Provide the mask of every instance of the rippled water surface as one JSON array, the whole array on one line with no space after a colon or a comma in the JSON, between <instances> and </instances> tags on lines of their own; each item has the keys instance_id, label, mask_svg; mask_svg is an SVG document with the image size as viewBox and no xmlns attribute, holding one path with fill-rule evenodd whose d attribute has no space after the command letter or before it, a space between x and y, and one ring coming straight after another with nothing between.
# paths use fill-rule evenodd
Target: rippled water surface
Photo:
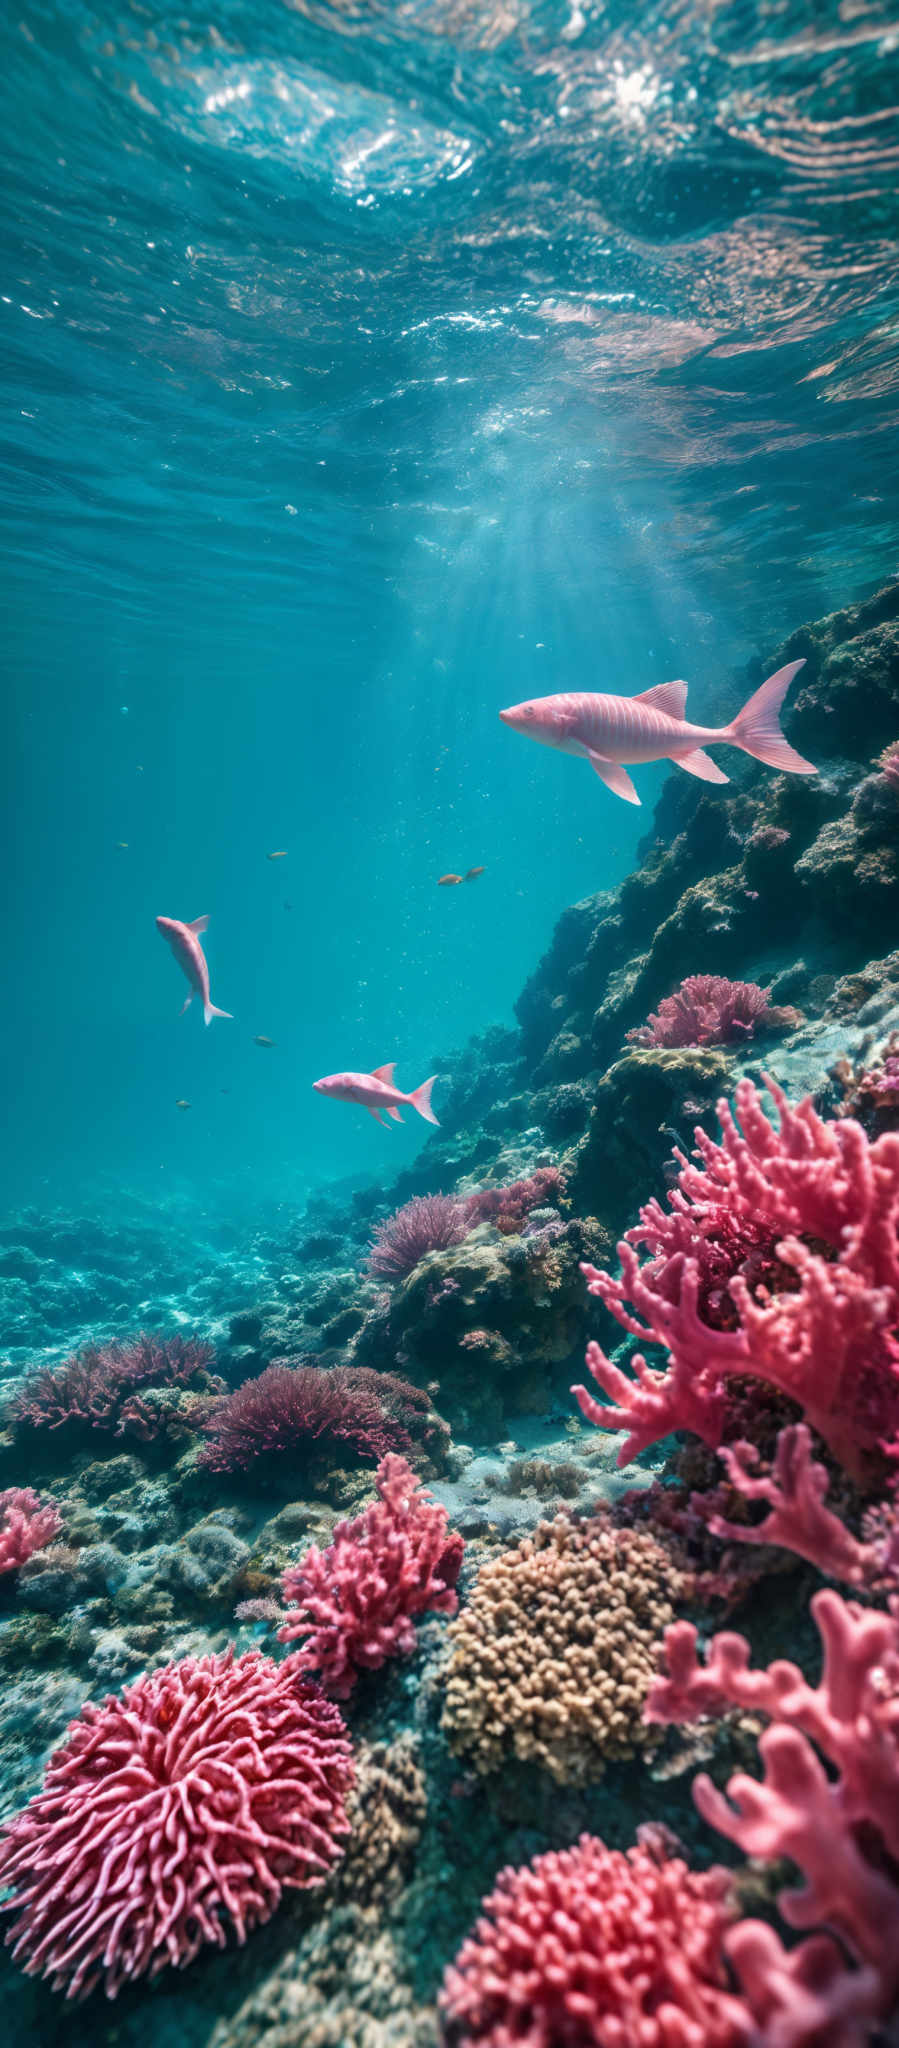
<instances>
[{"instance_id":1,"label":"rippled water surface","mask_svg":"<svg viewBox=\"0 0 899 2048\"><path fill-rule=\"evenodd\" d=\"M896 567L898 28L878 0L813 5L684 0L648 5L412 0L408 3L82 6L26 3L5 10L0 35L4 591L17 769L6 816L21 849L7 957L20 996L5 1053L21 1080L16 1131L43 1170L187 1168L159 1139L158 1104L195 1092L199 1039L169 1040L173 1001L151 916L212 914L217 999L240 1014L244 1068L210 1082L238 1097L229 1128L194 1118L189 1161L224 1171L305 1153L314 1171L374 1162L374 1135L325 1132L307 1081L328 1066L401 1056L423 1072L434 1050L505 1014L562 904L620 873L632 858L640 820L613 816L561 761L525 758L495 719L509 699L572 683L632 689L683 672L710 703L736 669L795 624L866 590ZM434 875L478 860L490 887L452 928ZM291 1076L275 1097L247 1052L250 1029L277 1037ZM290 887L262 865L270 837L290 850Z\"/></svg>"}]
</instances>

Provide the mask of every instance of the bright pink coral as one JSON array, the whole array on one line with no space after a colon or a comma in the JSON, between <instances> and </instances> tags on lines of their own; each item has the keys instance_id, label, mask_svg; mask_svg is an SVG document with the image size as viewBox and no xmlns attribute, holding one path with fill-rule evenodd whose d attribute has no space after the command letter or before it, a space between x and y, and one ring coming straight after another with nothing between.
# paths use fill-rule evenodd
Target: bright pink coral
<instances>
[{"instance_id":1,"label":"bright pink coral","mask_svg":"<svg viewBox=\"0 0 899 2048\"><path fill-rule=\"evenodd\" d=\"M55 1430L67 1424L84 1424L98 1430L122 1434L122 1413L135 1390L153 1386L184 1387L207 1374L215 1359L213 1346L197 1338L167 1337L142 1333L125 1343L114 1342L101 1346L90 1344L57 1366L45 1367L29 1377L11 1403L7 1415L19 1430Z\"/></svg>"},{"instance_id":2,"label":"bright pink coral","mask_svg":"<svg viewBox=\"0 0 899 2048\"><path fill-rule=\"evenodd\" d=\"M472 1226L467 1219L464 1205L458 1198L438 1193L414 1198L398 1209L377 1227L371 1245L368 1266L373 1275L396 1279L407 1276L429 1251L448 1248L462 1241Z\"/></svg>"},{"instance_id":3,"label":"bright pink coral","mask_svg":"<svg viewBox=\"0 0 899 2048\"><path fill-rule=\"evenodd\" d=\"M694 1783L695 1801L704 1818L751 1857L788 1858L802 1872L803 1885L779 1894L781 1916L792 1929L817 1930L786 1953L774 1929L748 1919L726 1936L725 1947L766 2044L781 2048L863 2048L873 2023L894 2011L899 1994L899 1624L893 1615L863 1609L827 1589L816 1595L811 1606L823 1645L823 1672L816 1688L792 1662L777 1661L767 1670L751 1670L745 1638L727 1631L714 1637L700 1666L693 1625L680 1621L666 1631L668 1676L658 1682L647 1704L648 1719L676 1723L737 1706L771 1719L759 1745L765 1776L762 1782L738 1772L723 1795L705 1775Z\"/></svg>"},{"instance_id":4,"label":"bright pink coral","mask_svg":"<svg viewBox=\"0 0 899 2048\"><path fill-rule=\"evenodd\" d=\"M477 1923L446 1975L439 2001L445 2028L444 2039L461 2048L636 2048L738 2048L752 2039L746 2007L729 1991L721 1944L732 1917L728 1901L731 1874L719 1868L696 1874L677 1854L666 1854L658 1830L646 1830L646 1840L624 1853L585 1833L573 1849L545 1853L521 1868L502 1870Z\"/></svg>"},{"instance_id":5,"label":"bright pink coral","mask_svg":"<svg viewBox=\"0 0 899 2048\"><path fill-rule=\"evenodd\" d=\"M582 1387L573 1389L584 1414L602 1428L629 1431L621 1464L675 1429L690 1429L714 1447L724 1435L729 1383L736 1374L763 1381L793 1401L854 1478L899 1438L899 1134L888 1133L872 1142L854 1121L823 1123L808 1099L793 1109L774 1082L767 1083L779 1114L779 1128L768 1119L754 1084L744 1079L736 1090L737 1118L720 1102L721 1144L696 1131L701 1166L679 1156L680 1174L668 1214L653 1200L641 1211L641 1221L620 1246L621 1277L584 1266L588 1284L629 1332L667 1347L668 1366L655 1370L638 1354L631 1377L591 1343L587 1365L612 1405L601 1405ZM755 1240L756 1272L735 1271L727 1286L737 1318L735 1329L711 1327L708 1315L708 1252L727 1233L739 1248ZM641 1266L635 1246L647 1246L651 1256Z\"/></svg>"},{"instance_id":6,"label":"bright pink coral","mask_svg":"<svg viewBox=\"0 0 899 2048\"><path fill-rule=\"evenodd\" d=\"M657 1012L651 1013L646 1024L626 1033L629 1040L641 1045L670 1048L741 1043L752 1037L757 1029L783 1027L799 1021L797 1013L770 1006L770 990L753 983L731 981L725 977L705 974L687 977L673 993L663 999Z\"/></svg>"},{"instance_id":7,"label":"bright pink coral","mask_svg":"<svg viewBox=\"0 0 899 2048\"><path fill-rule=\"evenodd\" d=\"M378 1459L390 1450L411 1450L410 1436L392 1410L396 1404L377 1393L377 1375L369 1369L339 1366L332 1369L276 1361L257 1377L243 1384L215 1407L204 1423L208 1439L198 1462L211 1471L232 1473L252 1470L260 1461L273 1455L308 1453L316 1442L333 1451L338 1446L349 1446L358 1457ZM393 1388L404 1384L385 1374L384 1380Z\"/></svg>"},{"instance_id":8,"label":"bright pink coral","mask_svg":"<svg viewBox=\"0 0 899 2048\"><path fill-rule=\"evenodd\" d=\"M285 1890L323 1883L341 1851L341 1838L349 1831L344 1802L352 1782L351 1750L339 1711L301 1676L294 1657L279 1666L254 1649L236 1658L231 1647L220 1654L173 1663L97 1704L87 1703L48 1766L43 1788L0 1833L0 1884L11 1893L1 1909L17 1916L6 1938L16 1960L74 1998L103 1981L109 1998L138 1976L189 1963L207 1942L223 1948L230 1932L239 1941L273 1914Z\"/></svg>"},{"instance_id":9,"label":"bright pink coral","mask_svg":"<svg viewBox=\"0 0 899 2048\"><path fill-rule=\"evenodd\" d=\"M54 1541L61 1528L61 1518L56 1504L51 1498L42 1504L37 1494L30 1488L12 1488L0 1493L0 1575L16 1570L36 1552Z\"/></svg>"},{"instance_id":10,"label":"bright pink coral","mask_svg":"<svg viewBox=\"0 0 899 2048\"><path fill-rule=\"evenodd\" d=\"M279 1633L281 1641L303 1640L297 1659L302 1669L317 1673L327 1692L341 1700L350 1694L361 1671L377 1669L393 1655L410 1653L415 1643L414 1618L428 1611L454 1614L458 1603L455 1589L464 1549L462 1537L447 1531L447 1511L422 1490L415 1474L402 1457L389 1455L379 1464L375 1482L379 1499L356 1518L336 1524L331 1544L323 1553L313 1544L297 1566L286 1571L282 1583L283 1597L292 1609Z\"/></svg>"}]
</instances>

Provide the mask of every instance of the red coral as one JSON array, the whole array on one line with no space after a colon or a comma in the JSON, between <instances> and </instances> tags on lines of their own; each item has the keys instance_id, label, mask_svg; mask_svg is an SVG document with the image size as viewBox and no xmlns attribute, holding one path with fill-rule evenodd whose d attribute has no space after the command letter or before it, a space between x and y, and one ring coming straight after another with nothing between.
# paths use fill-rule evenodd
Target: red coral
<instances>
[{"instance_id":1,"label":"red coral","mask_svg":"<svg viewBox=\"0 0 899 2048\"><path fill-rule=\"evenodd\" d=\"M29 1975L42 1974L71 1998L87 1993L103 1979L108 1997L142 1974L189 1963L207 1942L224 1948L229 1932L240 1942L275 1911L284 1890L321 1884L336 1861L348 1826L344 1802L352 1782L351 1752L339 1711L299 1674L294 1657L279 1666L254 1649L236 1658L231 1648L220 1654L173 1663L97 1704L87 1703L48 1766L43 1788L0 1833L0 1883L12 1893L1 1909L18 1915L6 1938Z\"/></svg>"},{"instance_id":2,"label":"red coral","mask_svg":"<svg viewBox=\"0 0 899 2048\"><path fill-rule=\"evenodd\" d=\"M209 1470L232 1473L251 1470L263 1459L293 1452L308 1453L315 1442L333 1452L338 1445L348 1445L358 1457L377 1460L390 1451L412 1451L411 1427L425 1447L440 1456L448 1437L447 1426L433 1413L427 1396L396 1376L361 1367L340 1366L330 1369L275 1360L263 1373L245 1383L211 1409L202 1423L209 1440L200 1453L199 1462Z\"/></svg>"},{"instance_id":3,"label":"red coral","mask_svg":"<svg viewBox=\"0 0 899 2048\"><path fill-rule=\"evenodd\" d=\"M668 1368L652 1369L641 1355L634 1357L632 1379L591 1343L587 1365L613 1405L603 1407L582 1387L573 1389L584 1414L603 1429L629 1428L621 1464L675 1429L690 1429L715 1448L724 1436L729 1384L735 1374L760 1380L796 1403L849 1473L861 1479L879 1452L894 1446L899 1430L899 1135L888 1133L872 1143L852 1120L824 1124L808 1099L793 1109L774 1082L767 1083L779 1113L779 1129L768 1120L754 1084L744 1079L736 1091L738 1125L725 1101L719 1104L723 1141L718 1145L697 1129L698 1167L678 1154L681 1169L669 1216L653 1201L642 1212L640 1225L620 1244L621 1278L584 1266L588 1284L629 1332L667 1346ZM754 1230L758 1246L770 1231L775 1265L791 1269L792 1285L773 1292L737 1272L727 1285L739 1322L735 1329L712 1329L701 1310L708 1293L706 1247L727 1230L742 1244ZM634 1245L647 1244L653 1256L641 1266Z\"/></svg>"},{"instance_id":4,"label":"red coral","mask_svg":"<svg viewBox=\"0 0 899 2048\"><path fill-rule=\"evenodd\" d=\"M694 1797L702 1816L750 1857L787 1858L802 1872L803 1886L779 1894L779 1909L791 1929L819 1929L786 1953L775 1930L750 1919L726 1936L725 1947L766 2043L787 2048L864 2048L873 2022L893 2012L899 1995L899 1623L894 1615L864 1610L826 1589L811 1602L824 1653L821 1682L813 1688L797 1666L781 1659L765 1670L750 1670L748 1643L738 1633L722 1632L708 1646L704 1667L696 1657L696 1628L680 1621L666 1631L668 1675L657 1683L646 1708L649 1720L681 1722L736 1706L769 1716L771 1724L759 1742L764 1781L737 1773L722 1795L705 1775L695 1780Z\"/></svg>"},{"instance_id":5,"label":"red coral","mask_svg":"<svg viewBox=\"0 0 899 2048\"><path fill-rule=\"evenodd\" d=\"M17 1570L33 1554L54 1541L61 1528L61 1518L55 1501L49 1499L42 1505L37 1494L30 1488L12 1488L0 1493L0 1575Z\"/></svg>"},{"instance_id":6,"label":"red coral","mask_svg":"<svg viewBox=\"0 0 899 2048\"><path fill-rule=\"evenodd\" d=\"M282 1584L284 1600L293 1608L278 1635L282 1641L304 1640L297 1657L302 1669L318 1673L325 1689L336 1698L348 1697L361 1671L377 1669L393 1655L410 1653L415 1643L413 1618L427 1611L454 1613L458 1602L454 1588L465 1550L461 1536L447 1532L447 1510L420 1491L420 1483L404 1459L387 1455L379 1466L375 1481L379 1498L360 1517L337 1524L330 1547L322 1554L313 1544L297 1566L286 1571Z\"/></svg>"},{"instance_id":7,"label":"red coral","mask_svg":"<svg viewBox=\"0 0 899 2048\"><path fill-rule=\"evenodd\" d=\"M565 1177L562 1169L555 1166L538 1167L532 1175L503 1187L478 1190L466 1198L465 1207L469 1229L479 1222L492 1222L503 1235L519 1235L532 1209L556 1204L564 1193Z\"/></svg>"},{"instance_id":8,"label":"red coral","mask_svg":"<svg viewBox=\"0 0 899 2048\"><path fill-rule=\"evenodd\" d=\"M646 1024L627 1033L628 1040L641 1045L670 1048L741 1043L752 1037L757 1029L783 1028L798 1021L798 1013L772 1007L769 1000L771 991L753 983L731 981L725 977L705 974L687 977L674 992L660 1003L658 1012L651 1013Z\"/></svg>"},{"instance_id":9,"label":"red coral","mask_svg":"<svg viewBox=\"0 0 899 2048\"><path fill-rule=\"evenodd\" d=\"M880 771L893 789L899 793L899 744L893 743L885 749L879 758L878 764Z\"/></svg>"},{"instance_id":10,"label":"red coral","mask_svg":"<svg viewBox=\"0 0 899 2048\"><path fill-rule=\"evenodd\" d=\"M87 1346L56 1367L45 1367L29 1377L11 1403L7 1417L21 1430L55 1430L65 1425L81 1423L102 1431L123 1434L123 1412L132 1392L150 1386L186 1386L196 1377L207 1373L215 1358L213 1347L199 1338L163 1337L141 1333L130 1342Z\"/></svg>"},{"instance_id":11,"label":"red coral","mask_svg":"<svg viewBox=\"0 0 899 2048\"><path fill-rule=\"evenodd\" d=\"M642 1831L638 1846L622 1853L585 1834L573 1849L545 1853L520 1869L503 1869L477 1923L446 1975L439 2001L445 2024L444 2039L464 2048L586 2048L587 2043L619 2048L735 2048L750 2041L751 2029L746 2007L728 1989L721 1942L733 1916L728 1901L730 1873L719 1868L696 1874L660 1840L660 1830Z\"/></svg>"},{"instance_id":12,"label":"red coral","mask_svg":"<svg viewBox=\"0 0 899 2048\"><path fill-rule=\"evenodd\" d=\"M368 1266L372 1274L392 1278L402 1278L409 1274L429 1251L448 1248L460 1242L472 1227L467 1219L464 1204L455 1197L437 1193L427 1196L415 1197L397 1210L377 1227L371 1245Z\"/></svg>"}]
</instances>

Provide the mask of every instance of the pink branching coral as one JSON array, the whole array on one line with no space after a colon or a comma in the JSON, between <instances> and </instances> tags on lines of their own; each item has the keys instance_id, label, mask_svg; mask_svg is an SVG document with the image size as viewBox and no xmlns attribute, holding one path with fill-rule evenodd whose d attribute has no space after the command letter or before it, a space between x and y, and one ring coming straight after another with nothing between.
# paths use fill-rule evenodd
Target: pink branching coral
<instances>
[{"instance_id":1,"label":"pink branching coral","mask_svg":"<svg viewBox=\"0 0 899 2048\"><path fill-rule=\"evenodd\" d=\"M708 1514L707 1525L712 1537L752 1545L781 1546L815 1565L824 1574L869 1591L899 1588L899 1535L893 1502L882 1503L864 1518L862 1541L855 1537L836 1513L824 1503L830 1480L825 1467L813 1457L810 1431L800 1423L781 1430L770 1472L758 1472L759 1454L751 1443L739 1442L718 1452L735 1493L751 1503L764 1503L769 1510L763 1521L752 1525L728 1520L715 1511Z\"/></svg>"},{"instance_id":2,"label":"pink branching coral","mask_svg":"<svg viewBox=\"0 0 899 2048\"><path fill-rule=\"evenodd\" d=\"M90 1344L58 1366L43 1368L28 1378L9 1406L8 1418L20 1430L55 1430L72 1423L112 1433L123 1434L123 1413L136 1390L153 1386L184 1387L209 1372L215 1355L211 1345L197 1338L165 1337L141 1333L133 1341L96 1346Z\"/></svg>"},{"instance_id":3,"label":"pink branching coral","mask_svg":"<svg viewBox=\"0 0 899 2048\"><path fill-rule=\"evenodd\" d=\"M896 1616L863 1609L828 1589L814 1596L812 1610L823 1646L822 1680L814 1688L797 1666L781 1659L765 1670L749 1669L749 1646L742 1636L727 1631L712 1638L702 1666L696 1656L696 1630L689 1622L676 1622L666 1633L668 1676L658 1681L647 1706L650 1720L682 1723L735 1706L768 1716L770 1725L759 1741L764 1780L737 1773L722 1794L704 1774L694 1784L694 1798L702 1816L750 1857L787 1858L802 1872L802 1886L779 1894L781 1917L792 1929L815 1930L786 1952L776 1931L765 1923L744 1920L725 1936L724 1946L758 2028L753 2038L785 2048L864 2048L875 2022L894 2012L899 1992L899 1627Z\"/></svg>"},{"instance_id":4,"label":"pink branching coral","mask_svg":"<svg viewBox=\"0 0 899 2048\"><path fill-rule=\"evenodd\" d=\"M446 1973L440 1999L445 2041L459 2048L586 2048L587 2043L619 2048L739 2048L753 2039L746 2007L729 1989L721 1944L733 1916L728 1901L731 1874L719 1867L698 1874L668 1848L660 1829L646 1829L629 1851L612 1850L586 1833L572 1849L545 1853L519 1869L505 1868L482 1906L479 1920Z\"/></svg>"},{"instance_id":5,"label":"pink branching coral","mask_svg":"<svg viewBox=\"0 0 899 2048\"><path fill-rule=\"evenodd\" d=\"M30 1488L13 1488L0 1492L0 1575L17 1570L37 1551L52 1543L61 1530L61 1520L57 1504L51 1498L42 1504L37 1494Z\"/></svg>"},{"instance_id":6,"label":"pink branching coral","mask_svg":"<svg viewBox=\"0 0 899 2048\"><path fill-rule=\"evenodd\" d=\"M499 1188L488 1188L476 1191L465 1199L465 1211L470 1229L479 1222L490 1222L505 1235L519 1235L532 1210L557 1203L564 1193L565 1179L563 1171L555 1166L537 1167L532 1175Z\"/></svg>"},{"instance_id":7,"label":"pink branching coral","mask_svg":"<svg viewBox=\"0 0 899 2048\"><path fill-rule=\"evenodd\" d=\"M662 1000L656 1013L651 1013L646 1024L627 1033L627 1039L640 1045L670 1048L741 1043L751 1038L758 1029L786 1028L799 1021L797 1012L770 1006L770 990L753 983L737 982L715 975L688 976L673 993Z\"/></svg>"},{"instance_id":8,"label":"pink branching coral","mask_svg":"<svg viewBox=\"0 0 899 2048\"><path fill-rule=\"evenodd\" d=\"M368 1368L341 1366L330 1369L276 1361L255 1379L250 1379L214 1407L203 1424L208 1438L198 1461L208 1470L231 1473L249 1471L267 1457L309 1453L316 1443L333 1453L338 1446L347 1446L360 1458L379 1460L389 1451L408 1452L413 1448L409 1431L398 1415L397 1388L406 1391L408 1419L420 1420L419 1410L428 1398L392 1375L380 1375Z\"/></svg>"},{"instance_id":9,"label":"pink branching coral","mask_svg":"<svg viewBox=\"0 0 899 2048\"><path fill-rule=\"evenodd\" d=\"M255 1649L237 1658L231 1648L219 1654L173 1663L81 1712L47 1768L43 1789L0 1832L0 1884L10 1892L1 1909L17 1916L6 1938L16 1959L74 1999L103 1981L109 1997L143 1974L190 1963L207 1942L223 1948L230 1933L242 1944L250 1930L269 1919L285 1890L323 1883L341 1852L341 1839L349 1830L344 1803L352 1782L351 1750L338 1709L300 1675L295 1657L278 1666Z\"/></svg>"},{"instance_id":10,"label":"pink branching coral","mask_svg":"<svg viewBox=\"0 0 899 2048\"><path fill-rule=\"evenodd\" d=\"M473 1225L467 1220L464 1204L455 1197L439 1193L412 1198L377 1227L371 1243L368 1267L373 1274L393 1279L406 1277L429 1251L448 1248L462 1241Z\"/></svg>"},{"instance_id":11,"label":"pink branching coral","mask_svg":"<svg viewBox=\"0 0 899 2048\"><path fill-rule=\"evenodd\" d=\"M587 1352L588 1368L612 1405L601 1405L582 1387L573 1389L584 1414L601 1428L629 1430L620 1464L676 1429L689 1429L714 1448L725 1434L729 1385L735 1375L759 1380L794 1402L848 1472L858 1480L899 1437L899 1134L889 1133L872 1142L854 1121L823 1123L809 1099L793 1108L773 1081L767 1083L779 1114L779 1128L768 1119L754 1084L744 1079L736 1090L736 1120L724 1100L718 1105L723 1137L719 1145L697 1129L698 1166L678 1155L680 1171L669 1214L654 1200L641 1211L641 1222L619 1246L621 1278L584 1266L588 1284L629 1332L667 1347L668 1367L652 1369L641 1354L633 1358L633 1379L592 1343ZM714 1329L702 1314L709 1248L723 1232L765 1246L764 1260L777 1267L773 1289L736 1272L728 1284L738 1327ZM641 1266L635 1246L646 1246L651 1257ZM779 1279L782 1267L789 1269L790 1286Z\"/></svg>"},{"instance_id":12,"label":"pink branching coral","mask_svg":"<svg viewBox=\"0 0 899 2048\"><path fill-rule=\"evenodd\" d=\"M881 773L893 789L899 794L899 743L893 743L885 749L879 758L878 764Z\"/></svg>"},{"instance_id":13,"label":"pink branching coral","mask_svg":"<svg viewBox=\"0 0 899 2048\"><path fill-rule=\"evenodd\" d=\"M279 1633L280 1641L303 1641L296 1658L301 1669L316 1673L328 1694L341 1699L349 1696L361 1671L377 1669L392 1656L409 1653L415 1645L414 1618L427 1611L453 1614L458 1606L455 1588L464 1550L462 1537L448 1531L446 1509L420 1490L420 1482L403 1458L391 1455L381 1461L375 1479L378 1499L357 1518L336 1524L331 1545L322 1553L314 1544L282 1580L283 1596L291 1611Z\"/></svg>"}]
</instances>

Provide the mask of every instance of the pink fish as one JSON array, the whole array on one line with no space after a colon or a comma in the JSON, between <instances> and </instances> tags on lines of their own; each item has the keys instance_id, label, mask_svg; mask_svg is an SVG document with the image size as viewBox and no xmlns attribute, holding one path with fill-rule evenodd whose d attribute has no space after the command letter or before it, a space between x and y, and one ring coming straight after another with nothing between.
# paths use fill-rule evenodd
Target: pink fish
<instances>
[{"instance_id":1,"label":"pink fish","mask_svg":"<svg viewBox=\"0 0 899 2048\"><path fill-rule=\"evenodd\" d=\"M715 729L689 724L683 716L688 685L682 679L663 683L630 698L604 694L567 693L521 703L498 714L507 725L545 745L586 758L608 789L633 804L641 803L625 765L669 758L689 773L712 783L726 783L730 779L702 749L713 743L730 743L775 769L802 774L819 772L789 745L780 728L778 714L787 689L804 663L801 659L785 666L763 683L729 725Z\"/></svg>"},{"instance_id":2,"label":"pink fish","mask_svg":"<svg viewBox=\"0 0 899 2048\"><path fill-rule=\"evenodd\" d=\"M198 938L208 928L208 915L187 923L160 916L156 920L157 928L170 945L174 956L192 987L182 1006L181 1015L191 1003L195 994L200 995L203 1005L205 1022L208 1027L213 1017L230 1018L232 1014L219 1009L210 1002L208 966Z\"/></svg>"},{"instance_id":3,"label":"pink fish","mask_svg":"<svg viewBox=\"0 0 899 2048\"><path fill-rule=\"evenodd\" d=\"M429 1102L435 1077L431 1077L410 1093L404 1093L394 1086L395 1061L374 1070L371 1074L348 1072L337 1073L319 1080L312 1085L316 1091L336 1099L357 1103L383 1125L384 1119L380 1113L383 1109L388 1116L401 1123L398 1104L411 1105L428 1123L439 1124Z\"/></svg>"}]
</instances>

